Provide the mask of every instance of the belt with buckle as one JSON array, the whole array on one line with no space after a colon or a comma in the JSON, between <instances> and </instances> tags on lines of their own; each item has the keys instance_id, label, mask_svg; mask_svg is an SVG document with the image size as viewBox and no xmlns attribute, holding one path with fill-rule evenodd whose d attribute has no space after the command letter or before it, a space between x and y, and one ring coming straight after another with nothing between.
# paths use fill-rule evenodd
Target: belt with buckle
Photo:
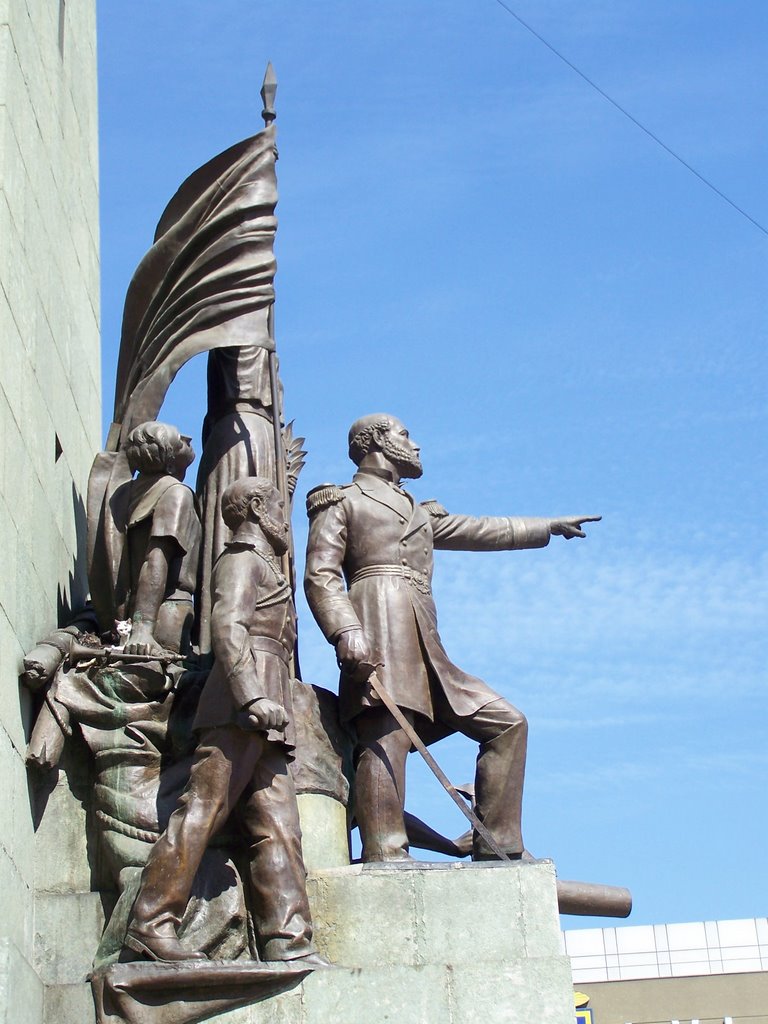
<instances>
[{"instance_id":1,"label":"belt with buckle","mask_svg":"<svg viewBox=\"0 0 768 1024\"><path fill-rule=\"evenodd\" d=\"M275 655L281 659L287 665L290 659L290 653L282 643L270 637L259 635L249 635L249 646L251 650L256 650Z\"/></svg>"},{"instance_id":2,"label":"belt with buckle","mask_svg":"<svg viewBox=\"0 0 768 1024\"><path fill-rule=\"evenodd\" d=\"M431 595L431 588L429 578L423 573L408 566L392 564L375 564L361 568L354 573L350 581L350 587L363 579L381 576L391 576L403 578L413 585L415 589L426 595Z\"/></svg>"}]
</instances>

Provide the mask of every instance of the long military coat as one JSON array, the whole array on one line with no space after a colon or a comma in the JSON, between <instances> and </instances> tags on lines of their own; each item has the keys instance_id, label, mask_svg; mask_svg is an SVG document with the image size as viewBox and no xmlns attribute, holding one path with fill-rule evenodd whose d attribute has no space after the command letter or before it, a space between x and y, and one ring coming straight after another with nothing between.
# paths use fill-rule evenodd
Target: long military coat
<instances>
[{"instance_id":1,"label":"long military coat","mask_svg":"<svg viewBox=\"0 0 768 1024\"><path fill-rule=\"evenodd\" d=\"M464 672L449 660L438 633L436 610L431 590L434 548L482 551L540 547L549 543L549 520L511 517L476 517L449 514L435 502L416 503L405 491L374 474L360 470L348 486L323 485L308 496L310 527L306 565L305 588L309 605L325 637L333 643L342 631L360 626L373 647L375 660L382 663L377 675L399 706L434 720L433 688L438 686L457 715L469 716L499 696L481 680ZM340 684L340 713L348 721L373 703L370 687L342 674Z\"/></svg>"},{"instance_id":2,"label":"long military coat","mask_svg":"<svg viewBox=\"0 0 768 1024\"><path fill-rule=\"evenodd\" d=\"M291 589L279 566L272 550L259 530L246 522L227 545L214 566L212 580L213 608L211 622L215 662L202 691L194 726L198 730L228 724L236 724L249 729L246 709L255 699L266 698L283 706L290 717L285 733L271 729L266 734L269 740L295 747L295 733L292 710L288 661L295 642L295 614Z\"/></svg>"}]
</instances>

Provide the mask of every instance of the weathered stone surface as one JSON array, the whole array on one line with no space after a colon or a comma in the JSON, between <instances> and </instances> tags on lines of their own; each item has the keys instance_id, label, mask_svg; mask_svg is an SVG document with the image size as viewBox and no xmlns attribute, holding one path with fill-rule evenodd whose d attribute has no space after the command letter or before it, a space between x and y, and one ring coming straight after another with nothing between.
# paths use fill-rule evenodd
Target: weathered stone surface
<instances>
[{"instance_id":1,"label":"weathered stone surface","mask_svg":"<svg viewBox=\"0 0 768 1024\"><path fill-rule=\"evenodd\" d=\"M21 753L14 745L4 728L0 726L0 777L3 787L3 797L0 801L0 842L5 853L11 860L16 870L30 886L33 881L33 854L34 842L26 775Z\"/></svg>"},{"instance_id":2,"label":"weathered stone surface","mask_svg":"<svg viewBox=\"0 0 768 1024\"><path fill-rule=\"evenodd\" d=\"M0 942L0 1024L38 1024L43 1018L44 988L34 970L17 947L11 940L3 938Z\"/></svg>"},{"instance_id":3,"label":"weathered stone surface","mask_svg":"<svg viewBox=\"0 0 768 1024\"><path fill-rule=\"evenodd\" d=\"M520 880L524 872L521 865L456 864L417 874L419 884L415 887L416 929L419 953L425 962L433 962L436 955L442 963L459 964L474 956L484 959L502 959L526 954L524 912ZM543 865L525 865L525 871L532 870L541 891L549 898L548 871ZM462 926L468 917L472 920L470 928Z\"/></svg>"},{"instance_id":4,"label":"weathered stone surface","mask_svg":"<svg viewBox=\"0 0 768 1024\"><path fill-rule=\"evenodd\" d=\"M316 793L301 793L297 797L301 824L304 861L308 871L349 865L349 855L347 821L347 812L344 805L332 797Z\"/></svg>"},{"instance_id":5,"label":"weathered stone surface","mask_svg":"<svg viewBox=\"0 0 768 1024\"><path fill-rule=\"evenodd\" d=\"M521 924L524 938L526 956L533 958L559 955L561 951L560 942L560 930L556 888L556 878L554 865L550 860L532 865L522 865L519 874L522 916ZM542 890L551 886L552 898L542 898Z\"/></svg>"},{"instance_id":6,"label":"weathered stone surface","mask_svg":"<svg viewBox=\"0 0 768 1024\"><path fill-rule=\"evenodd\" d=\"M447 968L428 965L416 967L401 966L360 971L352 970L317 972L303 983L301 1024L326 1024L331 1020L348 1024L439 1024L452 1024L457 1019L450 1016ZM484 1020L473 1016L464 1020Z\"/></svg>"},{"instance_id":7,"label":"weathered stone surface","mask_svg":"<svg viewBox=\"0 0 768 1024\"><path fill-rule=\"evenodd\" d=\"M493 964L485 963L466 964L450 968L450 1011L448 1020L457 1024L472 1021L481 1021L487 1024L571 1024L574 1018L573 991L569 959L563 956L540 958L528 958Z\"/></svg>"},{"instance_id":8,"label":"weathered stone surface","mask_svg":"<svg viewBox=\"0 0 768 1024\"><path fill-rule=\"evenodd\" d=\"M29 950L29 959L32 958L33 917L29 911L33 898L33 891L30 885L19 872L13 861L2 847L0 847L0 894L2 894L2 912L0 926L2 933L0 939L7 939L26 955Z\"/></svg>"},{"instance_id":9,"label":"weathered stone surface","mask_svg":"<svg viewBox=\"0 0 768 1024\"><path fill-rule=\"evenodd\" d=\"M100 435L98 301L98 196L96 172L96 90L94 0L69 4L4 2L0 2L0 335L4 347L0 372L0 545L4 566L0 578L0 770L3 783L3 807L0 811L1 972L0 1023L41 1024L43 1016L42 986L33 969L35 881L43 867L60 880L77 878L78 887L86 883L83 846L55 850L49 845L82 824L77 802L53 801L47 810L52 814L35 836L35 820L23 758L31 717L31 697L17 685L22 656L85 591L84 566L78 555L77 495L84 494L91 460ZM64 16L64 52L59 51L59 10ZM64 451L57 461L55 439L58 434ZM65 1015L48 1018L70 1024Z\"/></svg>"},{"instance_id":10,"label":"weathered stone surface","mask_svg":"<svg viewBox=\"0 0 768 1024\"><path fill-rule=\"evenodd\" d=\"M35 968L44 985L70 986L84 983L91 968L95 951L94 938L97 944L104 926L105 916L99 893L72 893L68 894L38 893L36 898L35 917Z\"/></svg>"},{"instance_id":11,"label":"weathered stone surface","mask_svg":"<svg viewBox=\"0 0 768 1024\"><path fill-rule=\"evenodd\" d=\"M84 982L76 984L46 985L45 992L44 1006L45 1010L44 1017L46 1024L90 1024L95 1020L95 1009L90 985Z\"/></svg>"},{"instance_id":12,"label":"weathered stone surface","mask_svg":"<svg viewBox=\"0 0 768 1024\"><path fill-rule=\"evenodd\" d=\"M318 946L339 968L313 973L298 988L211 1019L222 1024L329 1024L460 1024L479 1019L485 1024L571 1024L573 1014L569 960L560 954L554 871L549 861L532 864L413 864L402 867L358 866L312 871L309 882ZM96 896L50 895L38 920L38 931L46 931L50 960L42 952L38 968L45 980L55 981L50 999L63 1013L46 1019L63 1024L93 1024L93 1010L75 981L82 978L101 926L101 907L88 902ZM57 931L63 928L74 913L80 937L58 962L54 950L65 942Z\"/></svg>"},{"instance_id":13,"label":"weathered stone surface","mask_svg":"<svg viewBox=\"0 0 768 1024\"><path fill-rule=\"evenodd\" d=\"M36 889L46 893L89 893L92 886L92 873L89 860L97 851L94 843L89 851L87 831L88 821L85 807L76 794L82 795L86 792L87 768L82 758L78 761L66 748L63 763L54 788L45 797L42 788L44 781L38 778L36 800L40 821L35 838L35 856L34 860Z\"/></svg>"},{"instance_id":14,"label":"weathered stone surface","mask_svg":"<svg viewBox=\"0 0 768 1024\"><path fill-rule=\"evenodd\" d=\"M265 1002L215 1017L216 1024L418 1024L468 1024L472 1021L481 1021L485 1024L573 1024L572 988L568 960L560 957L530 961L524 970L516 964L483 964L460 967L443 966L399 967L359 970L340 969L312 974L298 989Z\"/></svg>"},{"instance_id":15,"label":"weathered stone surface","mask_svg":"<svg viewBox=\"0 0 768 1024\"><path fill-rule=\"evenodd\" d=\"M309 888L318 945L331 961L347 967L358 967L460 963L465 960L500 961L515 957L559 955L555 873L551 862L511 865L407 862L400 865L358 865L311 873ZM381 926L382 915L399 925Z\"/></svg>"},{"instance_id":16,"label":"weathered stone surface","mask_svg":"<svg viewBox=\"0 0 768 1024\"><path fill-rule=\"evenodd\" d=\"M407 864L399 867L362 865L312 872L309 882L318 947L340 968L311 975L296 991L216 1019L229 1024L327 1024L328 1020L351 1024L463 1024L476 1019L491 1024L572 1024L573 1013L570 961L560 954L554 868L548 861L532 864Z\"/></svg>"},{"instance_id":17,"label":"weathered stone surface","mask_svg":"<svg viewBox=\"0 0 768 1024\"><path fill-rule=\"evenodd\" d=\"M307 881L318 949L333 963L349 967L412 965L418 964L412 872L394 867L366 870L361 864L312 873ZM384 914L389 925L381 927Z\"/></svg>"}]
</instances>

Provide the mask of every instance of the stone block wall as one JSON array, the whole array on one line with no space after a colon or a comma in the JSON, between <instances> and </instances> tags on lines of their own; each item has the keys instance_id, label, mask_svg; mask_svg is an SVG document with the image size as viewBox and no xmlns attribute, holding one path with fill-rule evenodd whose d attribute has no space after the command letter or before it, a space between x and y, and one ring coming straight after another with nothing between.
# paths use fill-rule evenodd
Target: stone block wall
<instances>
[{"instance_id":1,"label":"stone block wall","mask_svg":"<svg viewBox=\"0 0 768 1024\"><path fill-rule=\"evenodd\" d=\"M436 1024L574 1024L574 1006L570 963L560 952L555 871L552 862L492 864L400 862L327 868L309 872L308 889L318 950L336 966L317 971L274 996L208 1018L212 1024ZM196 972L208 970L204 964L189 963L185 966L146 963L113 965L106 974L111 988L119 992L124 1020L145 1020L145 1006L153 1004L159 981L166 985L170 1000L182 991L191 1017L211 1009L195 1003L212 998ZM77 997L76 984L56 988L60 999ZM93 1024L84 1004L76 1024ZM243 998L256 998L253 990Z\"/></svg>"},{"instance_id":2,"label":"stone block wall","mask_svg":"<svg viewBox=\"0 0 768 1024\"><path fill-rule=\"evenodd\" d=\"M17 684L23 653L60 622L85 598L85 487L93 454L100 446L99 268L95 0L0 0L0 405L0 781L3 787L0 802L0 1023L35 1024L45 1019L44 992L35 957L35 895L53 884L35 865L48 864L56 873L64 870L54 850L59 838L70 830L70 819L83 813L78 801L69 794L65 779L48 798L44 829L35 830L37 796L28 783L23 757L32 713L30 697ZM88 878L88 864L70 863L65 872ZM84 858L84 848L76 848L68 859Z\"/></svg>"}]
</instances>

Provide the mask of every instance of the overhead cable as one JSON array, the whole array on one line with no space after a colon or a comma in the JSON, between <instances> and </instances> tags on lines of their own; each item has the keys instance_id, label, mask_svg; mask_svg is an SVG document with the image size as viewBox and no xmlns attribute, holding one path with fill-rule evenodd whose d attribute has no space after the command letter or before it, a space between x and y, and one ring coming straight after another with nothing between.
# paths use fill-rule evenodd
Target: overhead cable
<instances>
[{"instance_id":1,"label":"overhead cable","mask_svg":"<svg viewBox=\"0 0 768 1024\"><path fill-rule=\"evenodd\" d=\"M495 2L573 71L586 83L620 112L711 190L762 232L768 236L768 230L746 211L732 200L708 179L664 142L583 72L518 14L503 0L495 0Z\"/></svg>"}]
</instances>

